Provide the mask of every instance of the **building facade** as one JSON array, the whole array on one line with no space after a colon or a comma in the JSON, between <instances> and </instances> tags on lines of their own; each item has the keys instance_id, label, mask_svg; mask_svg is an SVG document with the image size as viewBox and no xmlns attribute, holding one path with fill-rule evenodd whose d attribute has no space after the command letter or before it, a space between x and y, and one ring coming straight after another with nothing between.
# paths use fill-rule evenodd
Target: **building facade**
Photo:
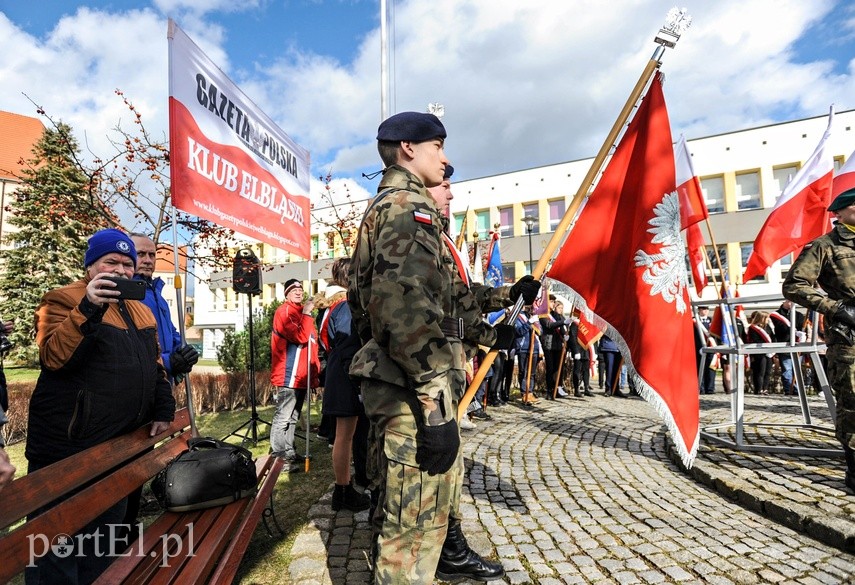
<instances>
[{"instance_id":1,"label":"building facade","mask_svg":"<svg viewBox=\"0 0 855 585\"><path fill-rule=\"evenodd\" d=\"M709 230L703 228L712 266L718 266L712 246L714 240L729 283L738 285L740 296L780 293L780 286L793 259L789 256L775 263L763 277L742 284L741 277L753 247L753 241L780 194L818 144L829 122L826 115L725 133L686 141L710 212ZM532 270L593 162L593 157L453 183L451 210L455 234L465 227L470 250L476 242L484 262L491 232L498 231L501 237L501 253L505 280L509 283ZM332 259L350 252L338 235L315 228L319 232L312 236L314 260L310 263L262 244L254 248L262 263L262 294L251 299L255 310L284 297L282 283L289 278L301 278L307 291L323 290ZM202 332L204 357L215 357L216 349L227 329L240 330L246 321L250 300L231 289L231 272L202 273L195 284L195 324ZM855 110L836 113L829 143L837 170L855 148ZM716 289L711 283L703 290L702 299L716 299ZM716 268L715 281L721 282Z\"/></svg>"},{"instance_id":2,"label":"building facade","mask_svg":"<svg viewBox=\"0 0 855 585\"><path fill-rule=\"evenodd\" d=\"M6 238L10 228L15 229L8 224L8 209L15 201L13 195L21 184L21 172L24 167L23 161L33 158L32 148L42 137L45 128L40 119L8 112L0 111L0 249L7 247Z\"/></svg>"}]
</instances>

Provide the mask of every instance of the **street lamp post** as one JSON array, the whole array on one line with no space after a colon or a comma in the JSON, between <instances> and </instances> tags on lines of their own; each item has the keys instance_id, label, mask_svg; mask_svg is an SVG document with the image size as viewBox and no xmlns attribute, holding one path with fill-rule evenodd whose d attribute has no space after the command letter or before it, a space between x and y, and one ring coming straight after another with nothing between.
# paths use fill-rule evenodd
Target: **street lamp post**
<instances>
[{"instance_id":1,"label":"street lamp post","mask_svg":"<svg viewBox=\"0 0 855 585\"><path fill-rule=\"evenodd\" d=\"M526 231L528 236L529 250L529 259L528 274L531 274L532 270L533 257L532 246L532 236L533 228L537 222L536 218L532 216L526 215L522 220L526 227Z\"/></svg>"}]
</instances>

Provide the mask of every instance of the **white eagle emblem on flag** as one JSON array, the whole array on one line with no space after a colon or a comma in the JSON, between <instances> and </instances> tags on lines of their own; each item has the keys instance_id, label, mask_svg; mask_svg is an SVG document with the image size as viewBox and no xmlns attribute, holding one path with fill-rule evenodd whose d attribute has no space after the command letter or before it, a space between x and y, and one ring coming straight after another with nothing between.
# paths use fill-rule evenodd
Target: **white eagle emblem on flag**
<instances>
[{"instance_id":1,"label":"white eagle emblem on flag","mask_svg":"<svg viewBox=\"0 0 855 585\"><path fill-rule=\"evenodd\" d=\"M679 199L676 191L669 194L664 194L662 201L654 207L654 215L649 222L650 227L647 231L654 235L650 243L662 245L657 253L650 254L640 249L634 255L635 266L645 268L642 277L643 281L651 286L650 295L660 294L667 303L676 303L676 311L681 314L687 311L687 305L685 300L688 281L684 258L684 249L680 233L680 218Z\"/></svg>"}]
</instances>

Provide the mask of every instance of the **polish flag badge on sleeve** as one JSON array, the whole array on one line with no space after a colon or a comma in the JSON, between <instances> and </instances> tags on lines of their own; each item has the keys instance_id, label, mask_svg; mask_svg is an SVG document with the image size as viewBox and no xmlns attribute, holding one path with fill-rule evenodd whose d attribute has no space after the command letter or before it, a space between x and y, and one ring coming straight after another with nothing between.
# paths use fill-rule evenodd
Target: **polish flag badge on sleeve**
<instances>
[{"instance_id":1,"label":"polish flag badge on sleeve","mask_svg":"<svg viewBox=\"0 0 855 585\"><path fill-rule=\"evenodd\" d=\"M418 211L413 211L414 219L416 222L428 225L432 225L432 219L430 214Z\"/></svg>"}]
</instances>

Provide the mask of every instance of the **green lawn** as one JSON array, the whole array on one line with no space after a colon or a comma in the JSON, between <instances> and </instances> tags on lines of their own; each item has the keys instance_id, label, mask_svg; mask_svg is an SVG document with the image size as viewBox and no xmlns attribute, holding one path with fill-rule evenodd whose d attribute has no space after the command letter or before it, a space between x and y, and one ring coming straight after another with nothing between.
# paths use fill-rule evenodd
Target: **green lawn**
<instances>
[{"instance_id":1,"label":"green lawn","mask_svg":"<svg viewBox=\"0 0 855 585\"><path fill-rule=\"evenodd\" d=\"M37 380L39 373L39 368L28 368L17 366L11 366L7 365L3 367L8 382L34 382Z\"/></svg>"},{"instance_id":2,"label":"green lawn","mask_svg":"<svg viewBox=\"0 0 855 585\"><path fill-rule=\"evenodd\" d=\"M274 496L274 512L285 531L284 537L270 537L264 529L263 524L259 524L242 563L235 583L290 583L288 568L291 561L290 552L295 538L307 521L308 510L329 489L333 479L330 450L326 441L317 438L314 430L309 433L310 443L310 472L289 474L286 467L278 479ZM212 436L221 439L250 419L250 410L239 410L196 416L200 436ZM267 424L258 423L259 442L255 446L249 441L246 445L256 456L266 454L269 448L269 428ZM6 448L11 459L18 469L17 477L25 473L24 442ZM315 400L312 404L311 428L315 429L320 419L320 402ZM275 407L269 406L258 409L259 418L271 421ZM301 454L305 453L305 441L298 436L295 445ZM228 442L240 443L241 437L230 436ZM305 433L305 416L301 422L300 435ZM143 498L151 495L147 488Z\"/></svg>"}]
</instances>

